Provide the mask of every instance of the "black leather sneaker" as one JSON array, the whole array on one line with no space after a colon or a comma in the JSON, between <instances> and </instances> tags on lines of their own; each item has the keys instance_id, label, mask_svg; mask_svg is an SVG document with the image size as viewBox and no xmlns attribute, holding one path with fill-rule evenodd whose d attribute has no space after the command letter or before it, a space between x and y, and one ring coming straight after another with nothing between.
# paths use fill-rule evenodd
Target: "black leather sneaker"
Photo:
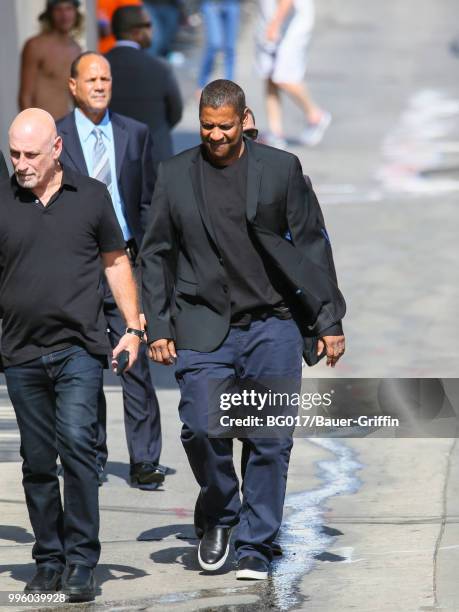
<instances>
[{"instance_id":1,"label":"black leather sneaker","mask_svg":"<svg viewBox=\"0 0 459 612\"><path fill-rule=\"evenodd\" d=\"M231 527L225 527L217 526L204 532L199 544L198 553L198 558L201 568L210 572L216 571L222 567L226 561L229 551L231 532Z\"/></svg>"},{"instance_id":2,"label":"black leather sneaker","mask_svg":"<svg viewBox=\"0 0 459 612\"><path fill-rule=\"evenodd\" d=\"M251 556L246 556L238 561L236 573L236 579L241 580L263 580L268 578L268 563L257 557Z\"/></svg>"},{"instance_id":3,"label":"black leather sneaker","mask_svg":"<svg viewBox=\"0 0 459 612\"><path fill-rule=\"evenodd\" d=\"M94 600L95 596L95 589L94 570L86 566L78 564L73 564L69 566L67 575L62 586L62 590L69 598L69 602L81 602Z\"/></svg>"},{"instance_id":4,"label":"black leather sneaker","mask_svg":"<svg viewBox=\"0 0 459 612\"><path fill-rule=\"evenodd\" d=\"M35 574L31 580L26 585L23 592L30 593L43 593L60 591L61 586L62 570L56 570L54 567L46 566L38 566Z\"/></svg>"}]
</instances>

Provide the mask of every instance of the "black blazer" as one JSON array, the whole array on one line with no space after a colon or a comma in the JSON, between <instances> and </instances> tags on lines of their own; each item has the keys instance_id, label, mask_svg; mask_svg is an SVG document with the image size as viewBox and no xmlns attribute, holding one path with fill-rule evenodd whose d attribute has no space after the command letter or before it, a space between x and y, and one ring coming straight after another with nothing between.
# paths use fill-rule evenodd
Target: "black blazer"
<instances>
[{"instance_id":1,"label":"black blazer","mask_svg":"<svg viewBox=\"0 0 459 612\"><path fill-rule=\"evenodd\" d=\"M0 150L0 181L9 177L8 169L5 161L3 153Z\"/></svg>"},{"instance_id":2,"label":"black blazer","mask_svg":"<svg viewBox=\"0 0 459 612\"><path fill-rule=\"evenodd\" d=\"M110 107L113 111L131 117L148 125L151 130L155 146L153 154L156 163L170 158L173 154L171 130L180 120L182 116L183 106L180 90L172 69L166 61L158 58L154 58L145 52L131 47L114 47L106 56L111 66L113 85L112 97Z\"/></svg>"},{"instance_id":3,"label":"black blazer","mask_svg":"<svg viewBox=\"0 0 459 612\"><path fill-rule=\"evenodd\" d=\"M202 181L202 159L199 146L180 154L160 165L147 228L140 254L143 284L143 304L148 326L148 343L163 337L175 339L176 347L208 352L216 349L229 330L231 309L227 278L207 210ZM305 340L304 356L310 365L318 361L315 352L318 337L325 335L338 335L342 333L341 320L345 313L345 301L337 285L331 250L319 205L311 186L305 181L298 158L290 153L245 140L248 151L248 174L246 215L255 239L265 254L268 272L288 303Z\"/></svg>"},{"instance_id":4,"label":"black blazer","mask_svg":"<svg viewBox=\"0 0 459 612\"><path fill-rule=\"evenodd\" d=\"M141 244L146 224L147 214L150 204L156 176L152 159L152 143L148 127L134 120L111 112L110 116L112 123L115 148L115 157L118 185L124 202L128 224L138 245ZM57 122L58 134L63 138L63 151L60 159L63 164L87 176L88 172L76 126L74 112L73 111Z\"/></svg>"}]
</instances>

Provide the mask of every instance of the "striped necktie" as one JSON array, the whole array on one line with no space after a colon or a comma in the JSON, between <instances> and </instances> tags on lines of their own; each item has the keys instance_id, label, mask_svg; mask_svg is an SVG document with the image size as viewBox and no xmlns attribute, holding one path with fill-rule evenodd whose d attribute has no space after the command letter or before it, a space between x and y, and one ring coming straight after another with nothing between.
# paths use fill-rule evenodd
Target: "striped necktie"
<instances>
[{"instance_id":1,"label":"striped necktie","mask_svg":"<svg viewBox=\"0 0 459 612\"><path fill-rule=\"evenodd\" d=\"M103 141L103 136L101 128L94 127L93 132L96 138L96 142L94 146L93 155L93 170L92 177L106 184L107 188L111 195L111 187L112 181L109 158L107 149Z\"/></svg>"}]
</instances>

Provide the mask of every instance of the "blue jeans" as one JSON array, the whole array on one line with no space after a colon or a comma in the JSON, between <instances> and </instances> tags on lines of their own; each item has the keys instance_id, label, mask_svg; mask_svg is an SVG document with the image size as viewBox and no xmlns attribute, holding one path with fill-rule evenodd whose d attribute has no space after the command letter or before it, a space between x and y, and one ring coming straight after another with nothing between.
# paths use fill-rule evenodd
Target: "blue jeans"
<instances>
[{"instance_id":1,"label":"blue jeans","mask_svg":"<svg viewBox=\"0 0 459 612\"><path fill-rule=\"evenodd\" d=\"M179 10L175 7L167 4L161 5L152 5L148 2L144 2L144 6L147 10L150 16L153 26L153 35L152 44L148 51L151 55L158 56L167 57L171 50L178 28L180 15Z\"/></svg>"},{"instance_id":2,"label":"blue jeans","mask_svg":"<svg viewBox=\"0 0 459 612\"><path fill-rule=\"evenodd\" d=\"M270 561L272 557L271 545L281 525L290 452L293 442L290 435L277 438L242 438L243 501L239 497L239 484L234 467L232 454L233 440L229 438L208 438L208 415L210 410L216 410L209 405L209 379L216 379L222 383L221 390L226 385L225 392L233 392L235 378L255 380L282 378L292 381L291 392L299 392L301 385L302 337L293 320L282 320L272 317L264 321L253 321L248 328L232 328L221 346L212 352L200 352L186 349L178 351L176 374L181 393L179 412L183 424L181 438L191 467L200 489L197 505L197 515L207 528L217 525L232 526L239 522L235 544L237 557L254 556Z\"/></svg>"},{"instance_id":3,"label":"blue jeans","mask_svg":"<svg viewBox=\"0 0 459 612\"><path fill-rule=\"evenodd\" d=\"M206 33L206 40L204 52L199 78L199 87L202 89L210 80L216 54L220 51L223 51L225 56L225 79L233 80L234 75L235 53L236 40L239 26L240 8L239 2L232 0L225 0L217 3L210 0L204 0L202 7L202 11Z\"/></svg>"},{"instance_id":4,"label":"blue jeans","mask_svg":"<svg viewBox=\"0 0 459 612\"><path fill-rule=\"evenodd\" d=\"M19 365L4 368L9 395L15 411L21 437L21 455L23 459L23 484L30 518L36 541L31 554L37 563L60 569L67 564L75 563L92 567L96 565L100 554L99 529L98 490L95 443L96 438L98 395L102 383L103 361L79 347L73 346ZM56 464L57 454L60 458L64 472L64 511L62 505Z\"/></svg>"}]
</instances>

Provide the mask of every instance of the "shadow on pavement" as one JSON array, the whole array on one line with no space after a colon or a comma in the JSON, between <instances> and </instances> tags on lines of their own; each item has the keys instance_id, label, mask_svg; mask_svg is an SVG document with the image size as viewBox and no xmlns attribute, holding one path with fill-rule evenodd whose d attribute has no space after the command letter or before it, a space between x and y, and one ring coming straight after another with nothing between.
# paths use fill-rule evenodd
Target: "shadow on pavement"
<instances>
[{"instance_id":1,"label":"shadow on pavement","mask_svg":"<svg viewBox=\"0 0 459 612\"><path fill-rule=\"evenodd\" d=\"M21 564L13 565L9 564L5 565L0 565L0 574L5 573L9 573L11 578L19 582L26 582L31 579L36 569L36 563L29 563L27 564Z\"/></svg>"},{"instance_id":2,"label":"shadow on pavement","mask_svg":"<svg viewBox=\"0 0 459 612\"><path fill-rule=\"evenodd\" d=\"M149 556L154 563L165 564L181 564L185 570L199 572L199 575L208 575L201 568L198 561L197 550L197 546L189 546L185 547L171 547L154 552ZM212 572L212 575L223 575L233 571L235 562L234 557L234 552L231 550L226 563L221 569L215 572Z\"/></svg>"},{"instance_id":3,"label":"shadow on pavement","mask_svg":"<svg viewBox=\"0 0 459 612\"><path fill-rule=\"evenodd\" d=\"M160 541L170 536L174 536L178 539L189 540L197 540L197 537L195 533L193 524L188 525L186 524L174 524L150 529L141 533L137 538L138 541Z\"/></svg>"},{"instance_id":4,"label":"shadow on pavement","mask_svg":"<svg viewBox=\"0 0 459 612\"><path fill-rule=\"evenodd\" d=\"M22 544L32 543L35 542L34 536L28 532L25 528L16 526L0 525L0 540L10 540L17 543Z\"/></svg>"},{"instance_id":5,"label":"shadow on pavement","mask_svg":"<svg viewBox=\"0 0 459 612\"><path fill-rule=\"evenodd\" d=\"M143 570L129 566L114 564L99 564L96 569L95 574L97 584L101 585L108 581L117 580L133 580L147 576L149 574ZM116 574L112 573L116 571ZM121 575L116 575L120 573Z\"/></svg>"},{"instance_id":6,"label":"shadow on pavement","mask_svg":"<svg viewBox=\"0 0 459 612\"><path fill-rule=\"evenodd\" d=\"M101 564L96 567L95 573L96 583L98 587L106 582L113 580L132 580L143 577L149 574L143 570L129 566L113 564ZM27 563L29 564L5 565L0 565L0 574L5 573L9 573L12 579L21 582L25 583L31 579L35 572L36 568L36 563Z\"/></svg>"}]
</instances>

